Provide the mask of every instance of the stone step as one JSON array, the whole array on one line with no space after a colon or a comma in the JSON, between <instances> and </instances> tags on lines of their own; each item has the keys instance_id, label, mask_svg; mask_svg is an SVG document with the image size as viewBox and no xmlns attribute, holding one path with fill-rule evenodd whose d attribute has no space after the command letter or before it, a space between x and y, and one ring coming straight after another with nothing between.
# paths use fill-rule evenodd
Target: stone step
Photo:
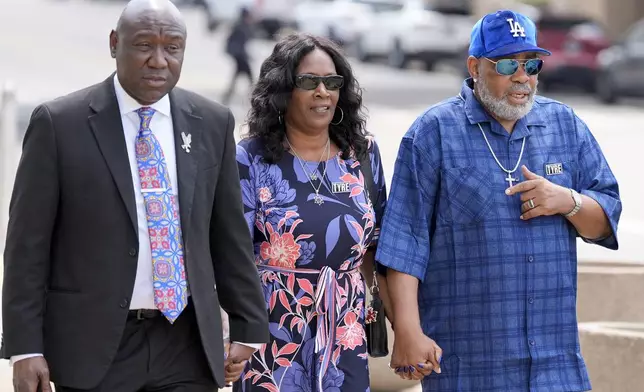
<instances>
[{"instance_id":1,"label":"stone step","mask_svg":"<svg viewBox=\"0 0 644 392\"><path fill-rule=\"evenodd\" d=\"M644 323L625 323L601 322L599 323L581 323L579 327L582 353L587 366L592 386L594 392L629 392L642 391L644 387L644 332Z\"/></svg>"},{"instance_id":2,"label":"stone step","mask_svg":"<svg viewBox=\"0 0 644 392\"><path fill-rule=\"evenodd\" d=\"M630 262L595 262L585 261L578 264L578 322L644 322L644 276L644 263Z\"/></svg>"}]
</instances>

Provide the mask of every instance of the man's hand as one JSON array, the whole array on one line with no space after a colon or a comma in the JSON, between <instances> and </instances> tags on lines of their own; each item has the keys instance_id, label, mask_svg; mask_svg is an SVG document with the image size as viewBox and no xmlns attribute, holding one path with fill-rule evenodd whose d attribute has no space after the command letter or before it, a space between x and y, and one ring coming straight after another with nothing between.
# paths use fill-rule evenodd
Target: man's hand
<instances>
[{"instance_id":1,"label":"man's hand","mask_svg":"<svg viewBox=\"0 0 644 392\"><path fill-rule=\"evenodd\" d=\"M225 382L228 384L238 380L247 362L251 357L255 351L255 349L238 343L231 343L227 351L227 357L224 364L225 368Z\"/></svg>"},{"instance_id":2,"label":"man's hand","mask_svg":"<svg viewBox=\"0 0 644 392\"><path fill-rule=\"evenodd\" d=\"M52 392L50 382L48 366L46 360L41 356L22 359L13 364L13 383L15 392L35 392L39 391L46 392Z\"/></svg>"},{"instance_id":3,"label":"man's hand","mask_svg":"<svg viewBox=\"0 0 644 392\"><path fill-rule=\"evenodd\" d=\"M419 327L411 332L399 330L395 331L395 337L393 350L390 365L402 379L419 380L429 375L434 371L437 373L441 373L440 365L442 353L442 349L437 345L435 341L425 335Z\"/></svg>"},{"instance_id":4,"label":"man's hand","mask_svg":"<svg viewBox=\"0 0 644 392\"><path fill-rule=\"evenodd\" d=\"M527 220L540 216L547 216L561 214L565 214L573 210L574 206L574 201L568 189L553 183L542 177L530 171L526 166L522 166L522 173L527 180L505 190L507 195L512 195L520 193L522 202L520 219Z\"/></svg>"}]
</instances>

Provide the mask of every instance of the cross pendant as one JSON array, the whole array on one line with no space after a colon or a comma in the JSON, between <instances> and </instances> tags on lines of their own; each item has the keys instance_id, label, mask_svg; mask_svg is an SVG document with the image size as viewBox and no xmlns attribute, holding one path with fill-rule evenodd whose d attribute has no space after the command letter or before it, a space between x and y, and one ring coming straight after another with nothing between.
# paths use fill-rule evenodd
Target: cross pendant
<instances>
[{"instance_id":1,"label":"cross pendant","mask_svg":"<svg viewBox=\"0 0 644 392\"><path fill-rule=\"evenodd\" d=\"M517 179L512 177L511 173L508 173L508 176L504 179L509 183L509 187L511 187L513 186L513 182L517 182L519 180Z\"/></svg>"}]
</instances>

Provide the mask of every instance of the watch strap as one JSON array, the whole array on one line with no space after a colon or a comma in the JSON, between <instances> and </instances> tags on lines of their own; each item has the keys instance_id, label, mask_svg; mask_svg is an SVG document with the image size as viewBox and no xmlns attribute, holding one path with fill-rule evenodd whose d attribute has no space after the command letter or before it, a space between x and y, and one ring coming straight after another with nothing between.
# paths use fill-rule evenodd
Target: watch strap
<instances>
[{"instance_id":1,"label":"watch strap","mask_svg":"<svg viewBox=\"0 0 644 392\"><path fill-rule=\"evenodd\" d=\"M577 214L577 213L581 208L581 198L580 196L574 189L570 188L571 197L572 197L575 204L574 208L571 211L566 214L563 215L566 217L571 217Z\"/></svg>"}]
</instances>

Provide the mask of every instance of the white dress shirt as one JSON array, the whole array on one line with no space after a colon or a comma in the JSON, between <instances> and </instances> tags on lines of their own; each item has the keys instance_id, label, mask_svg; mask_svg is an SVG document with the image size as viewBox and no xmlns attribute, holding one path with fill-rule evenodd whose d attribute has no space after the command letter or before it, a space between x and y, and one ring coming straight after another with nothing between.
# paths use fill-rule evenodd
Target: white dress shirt
<instances>
[{"instance_id":1,"label":"white dress shirt","mask_svg":"<svg viewBox=\"0 0 644 392\"><path fill-rule=\"evenodd\" d=\"M130 309L155 309L153 283L153 267L147 218L144 197L141 191L141 187L136 156L136 141L140 126L140 118L137 112L143 106L125 92L115 74L114 79L115 91L120 111L133 182L138 226L139 249L136 276L130 305ZM177 201L179 197L179 193L177 176L175 146L170 101L168 95L166 95L155 103L148 106L155 110L150 122L149 127L161 146L165 159L171 187ZM176 208L179 209L178 202Z\"/></svg>"},{"instance_id":2,"label":"white dress shirt","mask_svg":"<svg viewBox=\"0 0 644 392\"><path fill-rule=\"evenodd\" d=\"M153 267L145 204L141 189L135 145L140 126L140 118L137 112L142 106L124 90L115 74L113 80L121 118L130 165L134 190L137 215L139 246L137 269L132 297L130 303L130 309L156 309L154 302L153 277ZM160 145L164 155L173 193L179 199L174 133L169 96L165 96L155 103L148 106L155 110L149 126ZM42 354L24 354L10 357L10 365L17 361ZM256 349L260 348L262 344L252 344L240 343ZM228 318L222 310L222 318Z\"/></svg>"}]
</instances>

